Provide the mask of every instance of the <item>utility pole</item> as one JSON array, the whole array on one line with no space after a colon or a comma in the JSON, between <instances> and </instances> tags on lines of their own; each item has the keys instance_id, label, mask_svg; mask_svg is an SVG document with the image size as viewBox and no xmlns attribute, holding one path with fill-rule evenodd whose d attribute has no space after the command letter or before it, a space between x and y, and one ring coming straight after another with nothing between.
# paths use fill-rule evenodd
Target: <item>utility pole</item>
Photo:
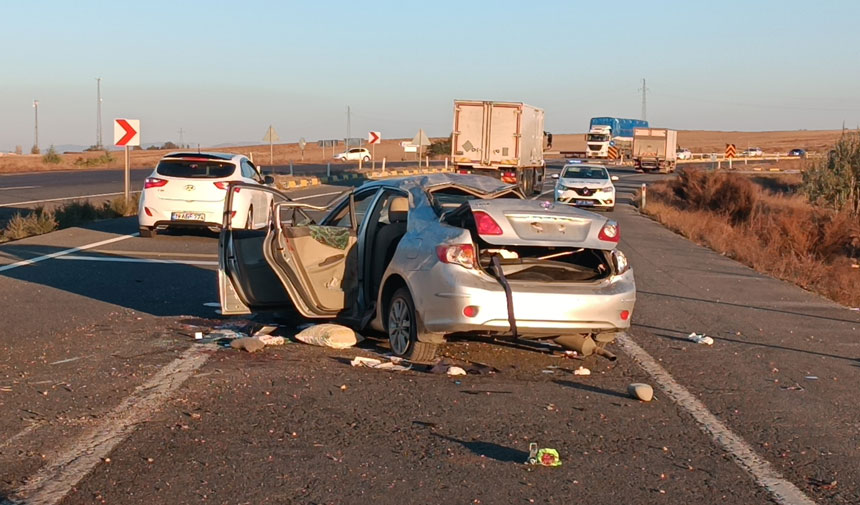
<instances>
[{"instance_id":1,"label":"utility pole","mask_svg":"<svg viewBox=\"0 0 860 505\"><path fill-rule=\"evenodd\" d=\"M96 77L97 85L97 137L96 148L99 150L103 149L103 140L102 117L102 110L101 112L102 101L100 89L100 85L101 77Z\"/></svg>"},{"instance_id":2,"label":"utility pole","mask_svg":"<svg viewBox=\"0 0 860 505\"><path fill-rule=\"evenodd\" d=\"M38 100L34 100L33 105L35 113L34 141L34 145L33 154L38 154L39 152L38 126L38 107L39 103Z\"/></svg>"},{"instance_id":3,"label":"utility pole","mask_svg":"<svg viewBox=\"0 0 860 505\"><path fill-rule=\"evenodd\" d=\"M181 127L178 131L179 135L179 148L184 148L183 131L183 130Z\"/></svg>"},{"instance_id":4,"label":"utility pole","mask_svg":"<svg viewBox=\"0 0 860 505\"><path fill-rule=\"evenodd\" d=\"M349 140L351 137L351 110L349 105L347 108L347 132L345 146L347 148L349 147L348 142L349 144Z\"/></svg>"},{"instance_id":5,"label":"utility pole","mask_svg":"<svg viewBox=\"0 0 860 505\"><path fill-rule=\"evenodd\" d=\"M646 86L646 81L644 77L642 80L642 86L640 90L642 94L642 99L641 120L647 120L647 112L646 97L648 89Z\"/></svg>"}]
</instances>

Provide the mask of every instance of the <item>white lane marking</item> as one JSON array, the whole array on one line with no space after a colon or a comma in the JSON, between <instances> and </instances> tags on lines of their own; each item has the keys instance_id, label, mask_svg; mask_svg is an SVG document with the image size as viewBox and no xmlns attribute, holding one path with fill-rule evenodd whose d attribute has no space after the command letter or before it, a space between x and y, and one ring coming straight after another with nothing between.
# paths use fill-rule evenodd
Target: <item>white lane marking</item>
<instances>
[{"instance_id":1,"label":"white lane marking","mask_svg":"<svg viewBox=\"0 0 860 505\"><path fill-rule=\"evenodd\" d=\"M138 236L140 233L132 233L134 234L125 235L93 243L78 247L68 249L21 261L7 265L0 266L0 272L6 271L23 266L33 265L32 264L50 259L56 258L81 251L124 240Z\"/></svg>"},{"instance_id":2,"label":"white lane marking","mask_svg":"<svg viewBox=\"0 0 860 505\"><path fill-rule=\"evenodd\" d=\"M300 201L315 198L327 196L338 195L348 192L348 190L343 191L333 192L326 193L310 195L296 198L292 198L293 201Z\"/></svg>"},{"instance_id":3,"label":"white lane marking","mask_svg":"<svg viewBox=\"0 0 860 505\"><path fill-rule=\"evenodd\" d=\"M16 190L21 189L29 189L38 188L41 186L19 186L15 187L0 187L0 191Z\"/></svg>"},{"instance_id":4,"label":"white lane marking","mask_svg":"<svg viewBox=\"0 0 860 505\"><path fill-rule=\"evenodd\" d=\"M217 348L216 344L194 345L188 349L178 358L163 368L116 407L101 418L101 422L59 453L34 475L27 479L27 484L16 490L12 499L0 503L15 503L16 498L29 505L52 505L58 503L97 465L141 423L145 421L168 400L173 393L197 370L203 365Z\"/></svg>"},{"instance_id":5,"label":"white lane marking","mask_svg":"<svg viewBox=\"0 0 860 505\"><path fill-rule=\"evenodd\" d=\"M218 258L217 254L203 253L173 252L152 252L142 251L124 250L111 249L107 250L95 250L91 252L112 255L124 255L133 256L137 255L142 256L171 257L185 257L208 258Z\"/></svg>"},{"instance_id":6,"label":"white lane marking","mask_svg":"<svg viewBox=\"0 0 860 505\"><path fill-rule=\"evenodd\" d=\"M176 260L162 259L140 258L118 257L96 256L71 256L68 255L58 258L64 260L78 260L83 261L106 262L133 263L177 264L191 265L218 266L218 261L188 260Z\"/></svg>"},{"instance_id":7,"label":"white lane marking","mask_svg":"<svg viewBox=\"0 0 860 505\"><path fill-rule=\"evenodd\" d=\"M26 201L0 204L0 207L9 207L23 205L27 205L39 203L44 203L71 200L93 198L111 196L115 196L125 194L122 192L116 192L114 193L109 193L86 195L82 195L49 199ZM142 192L140 191L131 191L132 194Z\"/></svg>"},{"instance_id":8,"label":"white lane marking","mask_svg":"<svg viewBox=\"0 0 860 505\"><path fill-rule=\"evenodd\" d=\"M708 410L706 406L678 382L641 347L632 340L629 335L624 335L616 339L622 349L636 361L674 402L688 412L699 424L701 429L712 438L715 443L729 453L741 467L749 473L758 483L770 493L776 502L782 505L815 505L815 502L789 481L784 478L769 462L759 456L741 437L737 435Z\"/></svg>"}]
</instances>

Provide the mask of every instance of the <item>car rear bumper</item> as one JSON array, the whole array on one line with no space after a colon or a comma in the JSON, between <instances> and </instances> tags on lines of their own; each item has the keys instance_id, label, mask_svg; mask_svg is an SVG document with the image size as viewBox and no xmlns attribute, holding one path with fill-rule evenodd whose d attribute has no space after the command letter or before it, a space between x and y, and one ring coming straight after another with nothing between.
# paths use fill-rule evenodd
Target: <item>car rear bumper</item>
<instances>
[{"instance_id":1,"label":"car rear bumper","mask_svg":"<svg viewBox=\"0 0 860 505\"><path fill-rule=\"evenodd\" d=\"M199 201L187 202L176 200L168 200L150 196L144 191L141 197L138 216L140 227L165 227L172 226L191 227L220 228L223 222L224 202L203 202ZM203 215L203 219L174 219L174 213L189 212Z\"/></svg>"},{"instance_id":2,"label":"car rear bumper","mask_svg":"<svg viewBox=\"0 0 860 505\"><path fill-rule=\"evenodd\" d=\"M513 310L518 332L523 338L538 338L563 334L619 331L629 328L636 297L632 269L623 274L594 283L511 282ZM511 334L505 290L496 279L486 274L467 270L456 265L438 265L417 280L421 289L412 291L425 328L428 332L441 333L484 332L499 334ZM471 317L464 315L465 307L476 307L477 313ZM626 317L621 314L626 311Z\"/></svg>"}]
</instances>

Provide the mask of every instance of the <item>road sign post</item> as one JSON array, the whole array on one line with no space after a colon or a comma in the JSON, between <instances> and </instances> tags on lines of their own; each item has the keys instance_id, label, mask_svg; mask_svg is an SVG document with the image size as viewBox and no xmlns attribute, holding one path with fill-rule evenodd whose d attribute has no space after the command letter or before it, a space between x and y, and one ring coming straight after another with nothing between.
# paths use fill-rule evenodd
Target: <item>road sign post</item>
<instances>
[{"instance_id":1,"label":"road sign post","mask_svg":"<svg viewBox=\"0 0 860 505\"><path fill-rule=\"evenodd\" d=\"M129 146L140 146L140 121L127 119L114 119L114 140L115 146L125 147L124 160L124 198L127 206L130 202L130 157Z\"/></svg>"},{"instance_id":2,"label":"road sign post","mask_svg":"<svg viewBox=\"0 0 860 505\"><path fill-rule=\"evenodd\" d=\"M417 146L417 154L418 166L421 167L421 161L423 152L423 148L431 144L428 138L423 129L419 129L418 133L416 135L412 140L411 144Z\"/></svg>"},{"instance_id":3,"label":"road sign post","mask_svg":"<svg viewBox=\"0 0 860 505\"><path fill-rule=\"evenodd\" d=\"M732 160L736 155L736 148L734 144L726 144L725 156L728 160L729 166L729 170L733 169L732 168Z\"/></svg>"},{"instance_id":4,"label":"road sign post","mask_svg":"<svg viewBox=\"0 0 860 505\"><path fill-rule=\"evenodd\" d=\"M270 125L266 133L263 138L263 141L266 141L270 143L270 165L273 166L273 142L279 141L279 137L274 128Z\"/></svg>"},{"instance_id":5,"label":"road sign post","mask_svg":"<svg viewBox=\"0 0 860 505\"><path fill-rule=\"evenodd\" d=\"M381 136L380 132L376 131L370 131L368 134L368 142L371 146L372 152L372 170L375 170L375 163L376 159L375 154L375 145L381 142Z\"/></svg>"},{"instance_id":6,"label":"road sign post","mask_svg":"<svg viewBox=\"0 0 860 505\"><path fill-rule=\"evenodd\" d=\"M301 154L301 160L304 161L304 152L306 144L306 142L304 138L302 138L304 137L300 138L298 144L300 148Z\"/></svg>"}]
</instances>

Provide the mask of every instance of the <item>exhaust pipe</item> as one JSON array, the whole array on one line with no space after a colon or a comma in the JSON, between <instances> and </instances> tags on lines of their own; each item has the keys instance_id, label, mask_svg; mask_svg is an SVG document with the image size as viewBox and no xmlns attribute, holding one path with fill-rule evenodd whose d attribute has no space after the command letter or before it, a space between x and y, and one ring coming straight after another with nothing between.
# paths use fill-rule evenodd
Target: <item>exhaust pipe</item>
<instances>
[{"instance_id":1,"label":"exhaust pipe","mask_svg":"<svg viewBox=\"0 0 860 505\"><path fill-rule=\"evenodd\" d=\"M612 362L616 361L617 360L617 356L616 356L612 353L604 348L599 347L595 349L595 354L596 354L605 358Z\"/></svg>"}]
</instances>

